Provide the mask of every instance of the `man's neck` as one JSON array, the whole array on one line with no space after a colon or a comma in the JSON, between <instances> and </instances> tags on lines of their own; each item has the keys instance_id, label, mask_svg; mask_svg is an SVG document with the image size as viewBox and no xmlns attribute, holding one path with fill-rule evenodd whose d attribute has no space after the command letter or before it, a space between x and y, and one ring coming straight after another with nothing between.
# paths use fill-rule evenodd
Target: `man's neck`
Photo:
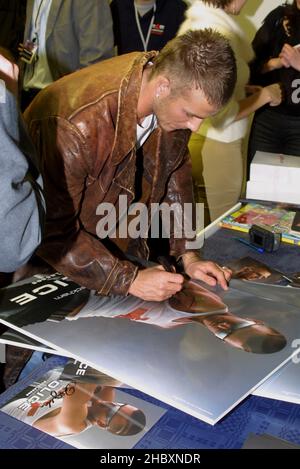
<instances>
[{"instance_id":1,"label":"man's neck","mask_svg":"<svg viewBox=\"0 0 300 469\"><path fill-rule=\"evenodd\" d=\"M146 67L143 72L142 82L138 101L137 110L137 119L140 124L144 118L153 112L153 102L155 90L155 85L154 80L149 81L149 76L150 72L149 68Z\"/></svg>"}]
</instances>

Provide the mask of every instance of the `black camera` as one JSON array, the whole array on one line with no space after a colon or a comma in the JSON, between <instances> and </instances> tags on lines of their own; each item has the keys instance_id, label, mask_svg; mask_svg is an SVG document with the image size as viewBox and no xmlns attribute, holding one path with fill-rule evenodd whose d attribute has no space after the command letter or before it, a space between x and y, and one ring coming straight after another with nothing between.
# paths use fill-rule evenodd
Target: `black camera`
<instances>
[{"instance_id":1,"label":"black camera","mask_svg":"<svg viewBox=\"0 0 300 469\"><path fill-rule=\"evenodd\" d=\"M281 239L281 233L277 232L269 226L263 225L254 225L250 228L249 233L250 243L255 246L262 248L266 251L269 252L277 251L280 245Z\"/></svg>"}]
</instances>

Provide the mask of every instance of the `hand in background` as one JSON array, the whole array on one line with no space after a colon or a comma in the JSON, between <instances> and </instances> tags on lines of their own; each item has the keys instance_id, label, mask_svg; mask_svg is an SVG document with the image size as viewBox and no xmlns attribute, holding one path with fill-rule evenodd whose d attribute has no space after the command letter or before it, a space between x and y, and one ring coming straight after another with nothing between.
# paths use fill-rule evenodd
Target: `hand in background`
<instances>
[{"instance_id":1,"label":"hand in background","mask_svg":"<svg viewBox=\"0 0 300 469\"><path fill-rule=\"evenodd\" d=\"M300 71L300 47L293 47L288 44L284 44L284 45L280 53L280 58L283 64L286 68L292 67L297 70Z\"/></svg>"},{"instance_id":2,"label":"hand in background","mask_svg":"<svg viewBox=\"0 0 300 469\"><path fill-rule=\"evenodd\" d=\"M263 88L262 91L266 98L266 102L272 107L277 106L281 103L283 98L283 94L281 86L279 83L274 83Z\"/></svg>"},{"instance_id":3,"label":"hand in background","mask_svg":"<svg viewBox=\"0 0 300 469\"><path fill-rule=\"evenodd\" d=\"M4 49L0 48L0 78L5 82L7 89L17 97L18 93L18 85L19 69L17 65L13 62L12 58L9 53L7 53Z\"/></svg>"}]
</instances>

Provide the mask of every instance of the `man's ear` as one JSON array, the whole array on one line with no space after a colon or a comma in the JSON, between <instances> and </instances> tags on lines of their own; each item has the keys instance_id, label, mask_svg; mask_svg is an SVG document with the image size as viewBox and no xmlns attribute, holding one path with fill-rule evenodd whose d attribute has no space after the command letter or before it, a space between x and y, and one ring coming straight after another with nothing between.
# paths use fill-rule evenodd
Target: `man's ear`
<instances>
[{"instance_id":1,"label":"man's ear","mask_svg":"<svg viewBox=\"0 0 300 469\"><path fill-rule=\"evenodd\" d=\"M156 84L156 90L155 94L157 98L164 98L168 96L169 96L171 90L170 87L170 82L168 78L164 76L160 75L162 76L158 76Z\"/></svg>"}]
</instances>

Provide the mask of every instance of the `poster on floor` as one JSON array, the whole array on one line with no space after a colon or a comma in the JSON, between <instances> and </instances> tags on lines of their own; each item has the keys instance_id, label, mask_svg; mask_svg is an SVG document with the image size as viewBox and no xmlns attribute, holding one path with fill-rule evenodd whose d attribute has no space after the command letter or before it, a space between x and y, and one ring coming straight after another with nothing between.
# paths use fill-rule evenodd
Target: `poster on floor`
<instances>
[{"instance_id":1,"label":"poster on floor","mask_svg":"<svg viewBox=\"0 0 300 469\"><path fill-rule=\"evenodd\" d=\"M13 397L0 408L1 411L29 425L61 440L77 448L96 449L132 448L152 427L165 413L164 409L124 392L124 385L118 381L92 368L81 362L71 360L64 366L60 366L50 370ZM119 389L123 385L123 390Z\"/></svg>"}]
</instances>

